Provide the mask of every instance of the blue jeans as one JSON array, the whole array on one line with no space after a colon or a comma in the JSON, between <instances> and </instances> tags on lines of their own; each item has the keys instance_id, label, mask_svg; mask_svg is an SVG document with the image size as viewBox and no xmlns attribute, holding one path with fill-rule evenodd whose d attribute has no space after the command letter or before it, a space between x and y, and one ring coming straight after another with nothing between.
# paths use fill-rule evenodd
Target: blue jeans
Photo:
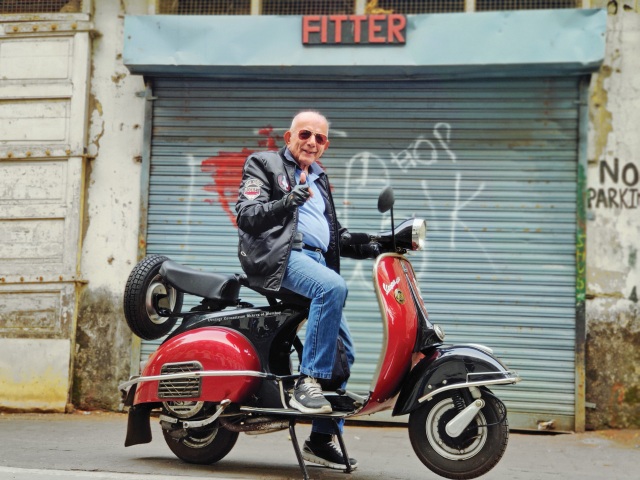
<instances>
[{"instance_id":1,"label":"blue jeans","mask_svg":"<svg viewBox=\"0 0 640 480\"><path fill-rule=\"evenodd\" d=\"M337 337L340 336L344 344L350 368L355 358L353 342L343 311L348 292L346 283L340 275L327 267L322 253L306 250L292 250L283 280L282 287L311 299L300 371L304 374L314 378L327 379L331 378L336 352ZM335 434L332 420L313 420L312 432ZM340 420L339 425L341 431L344 421Z\"/></svg>"}]
</instances>

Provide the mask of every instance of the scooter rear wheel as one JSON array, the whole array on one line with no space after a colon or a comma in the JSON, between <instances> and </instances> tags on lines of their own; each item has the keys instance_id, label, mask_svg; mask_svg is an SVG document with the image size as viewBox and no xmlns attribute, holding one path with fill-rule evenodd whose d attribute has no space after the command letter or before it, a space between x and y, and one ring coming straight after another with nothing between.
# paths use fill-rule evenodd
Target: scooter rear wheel
<instances>
[{"instance_id":1,"label":"scooter rear wheel","mask_svg":"<svg viewBox=\"0 0 640 480\"><path fill-rule=\"evenodd\" d=\"M177 321L178 317L169 317L160 315L156 308L156 304L168 310L179 311L182 305L184 294L164 283L159 272L162 265L169 257L155 254L146 257L135 266L130 274L125 287L123 303L125 316L128 325L134 334L145 340L155 340L169 333Z\"/></svg>"},{"instance_id":2,"label":"scooter rear wheel","mask_svg":"<svg viewBox=\"0 0 640 480\"><path fill-rule=\"evenodd\" d=\"M457 391L450 391L437 395L423 406L409 415L409 435L412 446L416 454L425 466L438 475L455 480L472 479L485 474L497 464L503 455L507 445L509 432L505 406L486 390L481 390L485 405L471 422L466 431L456 438L451 437L444 431L447 424L459 411L456 407L453 398Z\"/></svg>"},{"instance_id":3,"label":"scooter rear wheel","mask_svg":"<svg viewBox=\"0 0 640 480\"><path fill-rule=\"evenodd\" d=\"M220 426L217 421L213 425L206 428L189 430L186 437L177 439L172 435L170 431L163 429L163 434L166 442L171 451L179 458L188 463L204 465L214 464L226 456L233 448L238 438L239 433L228 430Z\"/></svg>"}]
</instances>

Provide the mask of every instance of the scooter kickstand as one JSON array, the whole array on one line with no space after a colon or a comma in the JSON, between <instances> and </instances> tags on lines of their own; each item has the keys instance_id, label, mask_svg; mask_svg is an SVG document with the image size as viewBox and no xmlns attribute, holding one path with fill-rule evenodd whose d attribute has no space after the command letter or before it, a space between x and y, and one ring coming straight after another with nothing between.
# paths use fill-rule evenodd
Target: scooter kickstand
<instances>
[{"instance_id":1,"label":"scooter kickstand","mask_svg":"<svg viewBox=\"0 0 640 480\"><path fill-rule=\"evenodd\" d=\"M353 471L346 448L339 426L338 421L334 419L333 421L336 433L338 440L342 453L346 468L345 472L350 473Z\"/></svg>"},{"instance_id":2,"label":"scooter kickstand","mask_svg":"<svg viewBox=\"0 0 640 480\"><path fill-rule=\"evenodd\" d=\"M300 467L303 473L303 480L309 480L309 477L307 469L299 447L297 436L295 430L295 425L296 421L293 417L289 422L289 430L294 450Z\"/></svg>"}]
</instances>

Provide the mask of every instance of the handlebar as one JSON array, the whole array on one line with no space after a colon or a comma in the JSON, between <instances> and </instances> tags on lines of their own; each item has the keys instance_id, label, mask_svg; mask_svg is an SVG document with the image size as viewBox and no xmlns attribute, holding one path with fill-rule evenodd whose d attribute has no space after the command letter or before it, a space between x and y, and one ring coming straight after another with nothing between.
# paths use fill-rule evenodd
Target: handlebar
<instances>
[{"instance_id":1,"label":"handlebar","mask_svg":"<svg viewBox=\"0 0 640 480\"><path fill-rule=\"evenodd\" d=\"M341 235L341 243L344 247L348 245L351 246L367 244L371 242L371 236L366 233L356 233L346 232Z\"/></svg>"}]
</instances>

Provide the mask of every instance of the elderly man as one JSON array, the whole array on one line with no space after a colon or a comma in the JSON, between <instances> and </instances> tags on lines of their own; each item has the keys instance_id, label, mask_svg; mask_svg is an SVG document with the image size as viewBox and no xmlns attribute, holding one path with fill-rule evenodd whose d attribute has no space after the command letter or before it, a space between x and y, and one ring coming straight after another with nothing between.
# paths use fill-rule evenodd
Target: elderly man
<instances>
[{"instance_id":1,"label":"elderly man","mask_svg":"<svg viewBox=\"0 0 640 480\"><path fill-rule=\"evenodd\" d=\"M346 230L339 225L327 175L317 161L329 147L329 123L322 114L312 111L303 111L294 117L290 129L283 135L287 146L277 152L269 151L252 154L246 159L236 207L239 236L239 259L251 285L262 289L277 292L281 287L311 299L299 376L290 401L290 406L302 412L312 414L331 413L332 407L323 394L322 383L332 377L338 337L344 345L349 366L353 365L354 357L353 342L342 311L347 295L346 283L339 273L339 256L344 255L359 258L373 257L378 253L375 246L345 247L341 250L340 237ZM334 427L331 420L314 420L310 438L304 443L303 456L306 460L333 468L344 468L343 455L333 441ZM349 459L353 469L358 465L354 459Z\"/></svg>"}]
</instances>

